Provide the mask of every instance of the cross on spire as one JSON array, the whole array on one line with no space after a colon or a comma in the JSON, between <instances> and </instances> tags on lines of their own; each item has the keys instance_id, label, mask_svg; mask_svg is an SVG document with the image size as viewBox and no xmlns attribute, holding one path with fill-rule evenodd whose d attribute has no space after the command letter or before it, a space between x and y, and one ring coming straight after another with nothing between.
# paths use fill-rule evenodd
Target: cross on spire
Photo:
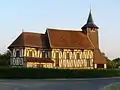
<instances>
[{"instance_id":1,"label":"cross on spire","mask_svg":"<svg viewBox=\"0 0 120 90\"><path fill-rule=\"evenodd\" d=\"M21 28L21 31L24 32L24 30L25 29Z\"/></svg>"}]
</instances>

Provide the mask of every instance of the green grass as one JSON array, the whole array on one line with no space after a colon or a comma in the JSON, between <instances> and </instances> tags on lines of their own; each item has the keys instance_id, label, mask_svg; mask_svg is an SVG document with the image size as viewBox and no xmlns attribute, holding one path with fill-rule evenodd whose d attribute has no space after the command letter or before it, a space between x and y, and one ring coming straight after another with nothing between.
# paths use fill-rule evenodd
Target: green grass
<instances>
[{"instance_id":1,"label":"green grass","mask_svg":"<svg viewBox=\"0 0 120 90\"><path fill-rule=\"evenodd\" d=\"M106 86L101 90L120 90L120 82L116 83L114 83Z\"/></svg>"}]
</instances>

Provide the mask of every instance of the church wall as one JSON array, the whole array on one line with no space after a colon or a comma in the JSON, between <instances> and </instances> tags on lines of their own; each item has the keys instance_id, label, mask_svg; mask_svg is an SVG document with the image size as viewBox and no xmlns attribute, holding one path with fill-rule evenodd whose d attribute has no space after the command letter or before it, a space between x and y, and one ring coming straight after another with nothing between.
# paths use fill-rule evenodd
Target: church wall
<instances>
[{"instance_id":1,"label":"church wall","mask_svg":"<svg viewBox=\"0 0 120 90\"><path fill-rule=\"evenodd\" d=\"M45 63L33 62L27 62L27 67L30 68L53 68L53 63Z\"/></svg>"},{"instance_id":2,"label":"church wall","mask_svg":"<svg viewBox=\"0 0 120 90\"><path fill-rule=\"evenodd\" d=\"M24 64L24 59L23 52L23 48L14 48L10 50L12 51L11 54L10 64L14 66L23 66ZM18 55L18 53L19 53L19 54Z\"/></svg>"},{"instance_id":3,"label":"church wall","mask_svg":"<svg viewBox=\"0 0 120 90\"><path fill-rule=\"evenodd\" d=\"M85 69L90 68L92 69L93 67L93 54L92 50L82 50L84 51L75 49L74 50L66 49L60 50L62 49L53 49L52 52L52 59L53 59L55 63L54 62L54 67L63 68L87 68ZM59 53L59 64L57 67L56 64L56 53ZM69 53L69 57L68 58L67 53ZM78 53L79 56L77 56ZM89 60L89 64L88 62Z\"/></svg>"},{"instance_id":4,"label":"church wall","mask_svg":"<svg viewBox=\"0 0 120 90\"><path fill-rule=\"evenodd\" d=\"M30 57L43 58L43 57L42 53L47 51L48 56L46 57L46 54L44 58L49 58L48 57L50 58L50 56L52 61L53 59L54 63L44 63L43 62L42 67L47 68L72 68L70 69L75 68L88 69L92 69L98 67L95 65L93 65L93 52L92 50L88 50L72 49L52 49L52 51L46 49L46 51L42 49L39 49L26 47L24 48L13 48L12 50L11 61L11 65L17 66L21 66L30 67L36 66L40 64L41 66L41 63L35 62L26 62L25 57ZM17 52L18 50L20 54L18 55L20 56L17 56ZM58 53L58 58L56 58L56 53ZM106 65L103 66L106 68ZM30 54L31 52L32 54L32 55Z\"/></svg>"},{"instance_id":5,"label":"church wall","mask_svg":"<svg viewBox=\"0 0 120 90\"><path fill-rule=\"evenodd\" d=\"M41 56L42 53L40 49L34 48L25 47L24 52L24 57L37 57L42 58L42 54Z\"/></svg>"},{"instance_id":6,"label":"church wall","mask_svg":"<svg viewBox=\"0 0 120 90\"><path fill-rule=\"evenodd\" d=\"M87 34L92 43L95 47L95 48L99 48L99 41L98 38L99 40L98 30L96 29L90 29L89 27Z\"/></svg>"},{"instance_id":7,"label":"church wall","mask_svg":"<svg viewBox=\"0 0 120 90\"><path fill-rule=\"evenodd\" d=\"M16 66L22 66L27 67L32 66L33 67L37 65L41 64L44 66L42 67L48 68L52 68L53 67L53 63L46 63L42 64L44 63L30 62L26 62L26 61L25 57L29 57L42 58L50 58L51 57L51 53L50 50L45 49L41 49L26 47L22 48L18 47L20 48L15 48L11 49L12 53L11 56L11 60L10 61L11 65ZM43 55L43 51L45 53L45 57L43 57L42 53ZM17 54L19 50L19 57Z\"/></svg>"}]
</instances>

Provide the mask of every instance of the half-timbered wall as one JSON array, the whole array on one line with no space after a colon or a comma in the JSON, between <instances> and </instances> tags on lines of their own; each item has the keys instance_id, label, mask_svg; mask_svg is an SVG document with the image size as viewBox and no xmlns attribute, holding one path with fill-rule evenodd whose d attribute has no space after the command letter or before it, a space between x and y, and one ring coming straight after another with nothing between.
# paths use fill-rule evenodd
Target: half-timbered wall
<instances>
[{"instance_id":1,"label":"half-timbered wall","mask_svg":"<svg viewBox=\"0 0 120 90\"><path fill-rule=\"evenodd\" d=\"M97 64L93 65L93 52L92 50L88 50L72 49L52 49L52 51L51 51L47 49L40 49L26 47L24 48L14 48L10 50L12 50L11 53L12 51L11 58L11 65L16 66L16 65L20 66L24 66L26 65L28 67L37 67L54 68L75 68L88 69L97 68ZM54 63L42 63L42 64L38 62L25 62L24 57L28 57L43 58L52 58L50 59L54 61ZM106 68L106 65L103 66Z\"/></svg>"},{"instance_id":2,"label":"half-timbered wall","mask_svg":"<svg viewBox=\"0 0 120 90\"><path fill-rule=\"evenodd\" d=\"M32 68L53 68L53 63L45 63L33 62L27 62L27 67Z\"/></svg>"},{"instance_id":3,"label":"half-timbered wall","mask_svg":"<svg viewBox=\"0 0 120 90\"><path fill-rule=\"evenodd\" d=\"M52 53L48 50L41 49L35 48L31 48L25 47L27 48L16 48L12 49L12 53L11 57L33 57L39 58L43 58L43 52L45 54L44 58L50 57L50 53ZM18 56L18 52L19 52L19 56Z\"/></svg>"},{"instance_id":4,"label":"half-timbered wall","mask_svg":"<svg viewBox=\"0 0 120 90\"><path fill-rule=\"evenodd\" d=\"M42 57L41 53L42 54L41 50L37 48L30 48L26 47L24 50L24 57L37 57L41 58Z\"/></svg>"},{"instance_id":5,"label":"half-timbered wall","mask_svg":"<svg viewBox=\"0 0 120 90\"><path fill-rule=\"evenodd\" d=\"M24 57L30 57L43 58L50 58L51 57L51 53L50 50L46 49L42 49L34 48L25 48L24 51Z\"/></svg>"},{"instance_id":6,"label":"half-timbered wall","mask_svg":"<svg viewBox=\"0 0 120 90\"><path fill-rule=\"evenodd\" d=\"M22 48L14 48L10 50L12 50L11 53L12 51L11 55L10 64L13 66L23 66L24 64L24 55L23 57L24 49Z\"/></svg>"},{"instance_id":7,"label":"half-timbered wall","mask_svg":"<svg viewBox=\"0 0 120 90\"><path fill-rule=\"evenodd\" d=\"M59 65L57 65L58 66L60 67L58 68L93 68L93 51L91 50L81 50L73 49L75 50L67 49L62 49L64 50L58 49L53 49L52 52L52 59L53 59L55 63L54 62L54 67L56 67L56 64L57 63L58 63L58 61L56 61L56 55L59 53Z\"/></svg>"},{"instance_id":8,"label":"half-timbered wall","mask_svg":"<svg viewBox=\"0 0 120 90\"><path fill-rule=\"evenodd\" d=\"M34 67L41 67L42 66L46 68L52 68L53 66L53 64L51 63L42 63L42 64L38 62L26 62L25 57L29 57L42 58L50 58L51 56L51 51L46 49L32 48L28 47L22 48L18 47L20 48L15 48L11 49L12 54L11 57L11 62L10 60L11 64L11 65L15 66L19 66Z\"/></svg>"}]
</instances>

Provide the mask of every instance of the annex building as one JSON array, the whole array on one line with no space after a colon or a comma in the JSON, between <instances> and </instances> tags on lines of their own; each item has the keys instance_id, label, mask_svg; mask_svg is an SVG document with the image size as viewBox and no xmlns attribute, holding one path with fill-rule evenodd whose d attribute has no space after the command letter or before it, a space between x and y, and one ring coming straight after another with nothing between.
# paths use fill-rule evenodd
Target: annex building
<instances>
[{"instance_id":1,"label":"annex building","mask_svg":"<svg viewBox=\"0 0 120 90\"><path fill-rule=\"evenodd\" d=\"M10 63L12 67L22 67L41 68L55 68L74 69L89 69L102 68L106 68L107 66L107 62L101 52L99 48L99 38L98 34L99 30L99 27L95 25L92 16L91 12L90 10L87 22L79 31L71 30L63 30L47 28L45 33L43 34L39 33L27 32L22 32L14 42L8 47L11 52L11 58Z\"/></svg>"}]
</instances>

